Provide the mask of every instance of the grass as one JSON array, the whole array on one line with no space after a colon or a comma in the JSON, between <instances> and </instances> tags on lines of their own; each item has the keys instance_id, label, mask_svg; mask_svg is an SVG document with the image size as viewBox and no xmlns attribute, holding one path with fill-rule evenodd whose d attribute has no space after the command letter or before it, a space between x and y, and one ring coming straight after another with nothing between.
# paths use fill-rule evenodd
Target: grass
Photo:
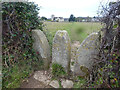
<instances>
[{"instance_id":1,"label":"grass","mask_svg":"<svg viewBox=\"0 0 120 90\"><path fill-rule=\"evenodd\" d=\"M56 32L56 31L61 30L66 30L68 33L72 42L78 40L76 41L80 41L80 43L90 34L93 32L98 32L100 30L101 26L101 24L100 23L88 22L46 22L42 23L44 24L43 30L47 35L50 45L52 45L52 41L54 36Z\"/></svg>"},{"instance_id":2,"label":"grass","mask_svg":"<svg viewBox=\"0 0 120 90\"><path fill-rule=\"evenodd\" d=\"M16 63L13 67L9 68L3 68L3 72L2 72L4 76L3 75L3 79L2 77L3 81L2 88L20 88L20 84L21 85L23 80L26 78L28 78L30 74L34 72L36 70L40 70L42 66L41 61L39 61L32 65L28 64L27 63L29 62L25 62L24 60L19 63ZM34 62L35 61L31 62L34 63Z\"/></svg>"},{"instance_id":3,"label":"grass","mask_svg":"<svg viewBox=\"0 0 120 90\"><path fill-rule=\"evenodd\" d=\"M86 80L80 77L76 78L78 79L78 82L74 82L74 84L73 88L85 88Z\"/></svg>"},{"instance_id":4,"label":"grass","mask_svg":"<svg viewBox=\"0 0 120 90\"><path fill-rule=\"evenodd\" d=\"M6 79L5 77L3 80L4 81L3 84L4 85L3 88L19 88L21 83L24 78L28 77L28 76L31 72L29 68L31 68L29 66L25 68L27 69L25 71L22 66L22 68L20 68L16 65L12 68L11 69L9 72L8 70L9 74ZM6 69L6 71L7 71L7 70Z\"/></svg>"},{"instance_id":5,"label":"grass","mask_svg":"<svg viewBox=\"0 0 120 90\"><path fill-rule=\"evenodd\" d=\"M52 75L55 77L61 77L61 76L66 74L66 73L63 67L61 67L63 66L56 63L53 63L52 66Z\"/></svg>"}]
</instances>

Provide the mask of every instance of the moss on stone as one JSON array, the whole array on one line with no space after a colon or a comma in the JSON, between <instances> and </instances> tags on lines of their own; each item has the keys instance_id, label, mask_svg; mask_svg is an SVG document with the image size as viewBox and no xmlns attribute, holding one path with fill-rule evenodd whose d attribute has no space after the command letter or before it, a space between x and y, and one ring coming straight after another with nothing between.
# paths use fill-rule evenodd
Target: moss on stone
<instances>
[{"instance_id":1,"label":"moss on stone","mask_svg":"<svg viewBox=\"0 0 120 90\"><path fill-rule=\"evenodd\" d=\"M82 70L85 74L85 76L88 76L89 74L89 69L88 68L84 66L80 66L81 72Z\"/></svg>"},{"instance_id":2,"label":"moss on stone","mask_svg":"<svg viewBox=\"0 0 120 90\"><path fill-rule=\"evenodd\" d=\"M59 35L61 37L63 37L64 33L62 32L60 32Z\"/></svg>"}]
</instances>

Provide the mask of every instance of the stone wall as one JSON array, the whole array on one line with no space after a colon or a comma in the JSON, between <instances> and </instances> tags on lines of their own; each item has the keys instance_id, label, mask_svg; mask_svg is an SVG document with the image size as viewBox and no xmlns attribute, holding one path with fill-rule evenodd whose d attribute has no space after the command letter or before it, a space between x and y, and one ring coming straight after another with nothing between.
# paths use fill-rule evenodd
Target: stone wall
<instances>
[{"instance_id":1,"label":"stone wall","mask_svg":"<svg viewBox=\"0 0 120 90\"><path fill-rule=\"evenodd\" d=\"M80 45L79 47L78 45L74 52L73 53L73 49L71 54L71 44L69 36L67 32L68 31L62 30L58 30L55 35L53 40L52 49L52 64L55 63L59 64L60 65L64 68L66 72L69 72L70 68L70 62L73 61L75 62L73 67L71 71L76 75L84 76L90 72L88 71L92 68L94 61L95 63L95 58L100 58L98 57L99 49L99 37L98 33L93 33L88 36ZM32 33L33 33L33 37L35 41L33 45L33 48L40 54L40 58L42 58L45 64L45 68L49 68L48 67L50 64L50 48L47 39L42 31L38 30L33 30ZM72 56L73 58L70 57ZM76 60L73 60L74 59Z\"/></svg>"}]
</instances>

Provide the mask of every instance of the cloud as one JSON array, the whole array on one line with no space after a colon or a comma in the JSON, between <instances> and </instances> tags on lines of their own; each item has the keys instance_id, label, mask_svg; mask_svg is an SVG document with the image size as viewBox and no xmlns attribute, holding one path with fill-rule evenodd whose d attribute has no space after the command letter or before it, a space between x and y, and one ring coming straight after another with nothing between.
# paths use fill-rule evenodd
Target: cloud
<instances>
[{"instance_id":1,"label":"cloud","mask_svg":"<svg viewBox=\"0 0 120 90\"><path fill-rule=\"evenodd\" d=\"M92 16L97 15L96 12L97 14L98 7L100 4L100 2L103 2L105 3L110 0L30 0L28 1L33 1L40 6L41 6L40 15L47 16L45 17L50 17L51 14L55 14L55 16L60 16L67 17L71 15L69 14L75 14L75 16Z\"/></svg>"}]
</instances>

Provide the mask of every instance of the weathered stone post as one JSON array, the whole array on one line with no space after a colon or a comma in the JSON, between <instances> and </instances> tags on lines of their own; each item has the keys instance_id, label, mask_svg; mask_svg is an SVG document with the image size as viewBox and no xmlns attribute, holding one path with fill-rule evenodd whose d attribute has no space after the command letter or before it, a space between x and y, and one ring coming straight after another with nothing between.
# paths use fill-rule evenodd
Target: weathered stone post
<instances>
[{"instance_id":1,"label":"weathered stone post","mask_svg":"<svg viewBox=\"0 0 120 90\"><path fill-rule=\"evenodd\" d=\"M68 31L62 30L58 30L55 35L54 39L53 39L52 54L52 63L56 63L60 65L62 65L62 66L65 70L67 73L68 73L70 69L70 65L71 53L71 44L69 36L67 32Z\"/></svg>"},{"instance_id":2,"label":"weathered stone post","mask_svg":"<svg viewBox=\"0 0 120 90\"><path fill-rule=\"evenodd\" d=\"M40 30L32 30L32 36L34 40L33 47L35 51L39 53L39 59L42 59L44 63L44 69L48 69L49 68L50 60L50 47L46 37L42 31Z\"/></svg>"},{"instance_id":3,"label":"weathered stone post","mask_svg":"<svg viewBox=\"0 0 120 90\"><path fill-rule=\"evenodd\" d=\"M89 35L81 44L77 51L77 56L75 57L77 57L74 68L74 74L82 76L85 76L89 74L89 69L90 71L94 63L96 58L98 59L99 47L99 37L98 33L93 33Z\"/></svg>"}]
</instances>

